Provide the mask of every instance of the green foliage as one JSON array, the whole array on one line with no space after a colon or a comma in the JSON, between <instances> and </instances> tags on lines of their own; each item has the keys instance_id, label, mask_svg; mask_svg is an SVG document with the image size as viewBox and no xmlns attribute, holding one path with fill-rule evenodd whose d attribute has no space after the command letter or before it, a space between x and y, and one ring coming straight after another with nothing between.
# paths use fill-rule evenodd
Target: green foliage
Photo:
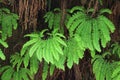
<instances>
[{"instance_id":1,"label":"green foliage","mask_svg":"<svg viewBox=\"0 0 120 80\"><path fill-rule=\"evenodd\" d=\"M110 36L111 35L109 34L114 32L115 28L113 24L107 17L102 14L107 13L111 14L110 13L112 12L108 9L102 9L97 12L96 16L91 16L94 11L94 9L93 8L86 10L84 7L76 6L71 9L72 10L67 10L67 14L66 15L64 24L65 24L69 32L68 31L68 36L64 36L64 34L59 32L61 32L60 27L61 15L62 17L61 11L58 7L52 11L46 13L44 17L45 21L48 25L48 29L45 29L39 32L35 32L30 34L25 35L25 37L29 37L31 39L25 43L22 48L20 52L21 53L16 53L11 56L10 59L11 66L5 66L0 68L0 73L2 73L1 79L4 80L28 80L32 79L33 80L34 75L37 73L39 67L39 63L43 62L42 79L42 80L46 80L48 74L52 75L54 72L55 68L59 68L60 69L65 70L65 64L67 64L67 66L70 70L72 68L73 64L79 64L79 60L83 58L84 56L84 51L88 49L91 52L93 68L94 75L95 73L96 80L119 80L120 74L120 67L119 58L117 61L109 58L113 55L118 55L120 58L120 48L119 44L115 44L112 46L113 50L110 49L109 52L102 53L104 54L102 55L95 55L96 51L100 52L102 51L102 47L105 48L107 43L111 40ZM0 25L2 25L2 39L0 39L0 44L6 48L8 47L7 43L3 41L5 40L12 35L12 28L15 29L17 28L17 23L18 17L16 14L12 13L7 9L6 8L2 8L1 10L0 8ZM1 49L0 50L0 58L4 60L5 58ZM103 0L99 0L100 2Z\"/></svg>"},{"instance_id":2,"label":"green foliage","mask_svg":"<svg viewBox=\"0 0 120 80\"><path fill-rule=\"evenodd\" d=\"M73 63L79 64L77 63L79 63L79 59L82 59L84 54L85 48L83 43L81 39L78 35L76 35L70 38L66 41L67 43L68 48L67 46L64 50L64 52L67 58L67 65L70 69L73 65Z\"/></svg>"},{"instance_id":3,"label":"green foliage","mask_svg":"<svg viewBox=\"0 0 120 80\"><path fill-rule=\"evenodd\" d=\"M112 44L111 48L112 46L112 53L120 58L120 46L118 42L117 41L116 43Z\"/></svg>"},{"instance_id":4,"label":"green foliage","mask_svg":"<svg viewBox=\"0 0 120 80\"><path fill-rule=\"evenodd\" d=\"M49 29L53 29L60 28L61 17L62 15L61 10L58 8L56 8L52 11L50 11L46 13L44 17L45 19L45 23L49 23L48 24ZM67 14L65 19L65 23L66 21L69 17L70 15Z\"/></svg>"},{"instance_id":5,"label":"green foliage","mask_svg":"<svg viewBox=\"0 0 120 80\"><path fill-rule=\"evenodd\" d=\"M113 62L112 63L106 60L100 55L96 55L93 60L92 62L93 66L93 73L95 74L96 80L112 80L112 77L111 77L114 69L117 65L117 63Z\"/></svg>"},{"instance_id":6,"label":"green foliage","mask_svg":"<svg viewBox=\"0 0 120 80\"><path fill-rule=\"evenodd\" d=\"M42 80L46 80L48 72L49 65L45 62L44 63L42 75Z\"/></svg>"},{"instance_id":7,"label":"green foliage","mask_svg":"<svg viewBox=\"0 0 120 80\"><path fill-rule=\"evenodd\" d=\"M0 58L3 60L5 60L5 56L1 49L0 50Z\"/></svg>"},{"instance_id":8,"label":"green foliage","mask_svg":"<svg viewBox=\"0 0 120 80\"><path fill-rule=\"evenodd\" d=\"M6 8L0 8L0 26L3 28L0 29L1 33L0 37L1 35L0 43L3 47L7 48L8 46L8 45L5 41L7 38L8 37L12 36L12 28L15 29L17 28L17 25L18 15L10 12L10 10ZM5 60L5 57L3 52L0 48L0 58L3 60Z\"/></svg>"},{"instance_id":9,"label":"green foliage","mask_svg":"<svg viewBox=\"0 0 120 80\"><path fill-rule=\"evenodd\" d=\"M16 68L17 71L19 71L21 67L22 63L23 63L25 68L28 68L26 67L30 66L30 70L31 74L35 74L37 72L39 65L38 67L39 63L35 55L34 55L30 58L28 54L24 55L26 56L21 56L20 53L15 53L15 54L11 56L10 60L10 64L11 63L13 68Z\"/></svg>"},{"instance_id":10,"label":"green foliage","mask_svg":"<svg viewBox=\"0 0 120 80\"><path fill-rule=\"evenodd\" d=\"M77 34L81 37L82 41L85 43L86 47L87 48L91 51L98 50L96 51L101 52L101 47L100 47L102 44L102 48L103 47L105 48L108 41L110 41L110 32L114 32L115 28L112 22L106 17L102 15L103 13L108 12L106 13L110 13L112 12L108 9L101 9L99 12L98 16L97 17L93 17L88 13L92 13L90 12L95 10L88 10L88 11L81 7L77 7L79 6L72 8L70 12L72 13L72 17L70 17L67 24L66 25L70 33L70 35ZM101 43L101 45L99 44Z\"/></svg>"},{"instance_id":11,"label":"green foliage","mask_svg":"<svg viewBox=\"0 0 120 80\"><path fill-rule=\"evenodd\" d=\"M93 71L95 75L96 79L97 80L119 80L120 78L120 68L119 53L120 55L119 51L120 47L119 48L120 45L117 43L113 44L112 43L111 49L110 47L109 51L106 52L101 55L96 55L92 61L93 67Z\"/></svg>"},{"instance_id":12,"label":"green foliage","mask_svg":"<svg viewBox=\"0 0 120 80\"><path fill-rule=\"evenodd\" d=\"M2 40L6 40L6 38L12 36L12 28L15 29L17 28L17 25L18 15L10 12L10 10L6 8L1 8L0 11L0 24L2 27Z\"/></svg>"},{"instance_id":13,"label":"green foliage","mask_svg":"<svg viewBox=\"0 0 120 80\"><path fill-rule=\"evenodd\" d=\"M62 34L58 33L58 30L56 29L51 33L47 33L45 34L49 37L45 39L44 40L45 36L42 34L44 34L46 30L44 30L39 33L27 34L26 36L30 37L30 40L24 44L22 49L21 51L21 55L23 55L28 52L30 57L33 57L31 56L36 55L36 57L41 63L42 59L43 58L48 64L49 62L53 64L57 64L57 61L61 60L60 59L60 55L63 55L64 54L62 48L64 47L62 46L67 46L63 39L61 38L65 38Z\"/></svg>"},{"instance_id":14,"label":"green foliage","mask_svg":"<svg viewBox=\"0 0 120 80\"><path fill-rule=\"evenodd\" d=\"M5 66L1 68L0 69L0 74L2 72L1 80L12 80L10 79L17 80L30 80L31 79L31 75L30 70L25 68L21 68L17 71L15 71L13 67L9 66Z\"/></svg>"}]
</instances>

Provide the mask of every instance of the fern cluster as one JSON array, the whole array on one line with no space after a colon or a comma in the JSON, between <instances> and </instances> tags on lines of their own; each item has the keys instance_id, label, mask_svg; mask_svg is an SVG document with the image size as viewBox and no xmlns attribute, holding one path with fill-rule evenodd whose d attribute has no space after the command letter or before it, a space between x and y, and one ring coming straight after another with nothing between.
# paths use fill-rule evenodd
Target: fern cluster
<instances>
[{"instance_id":1,"label":"fern cluster","mask_svg":"<svg viewBox=\"0 0 120 80\"><path fill-rule=\"evenodd\" d=\"M119 54L120 46L118 43L114 43L116 44L113 44L109 50L109 51L106 52L101 55L97 55L93 58L92 62L93 66L93 71L95 75L96 79L97 80L119 80L120 78L120 63L119 56L120 52ZM116 54L118 57L118 59L116 59Z\"/></svg>"},{"instance_id":2,"label":"fern cluster","mask_svg":"<svg viewBox=\"0 0 120 80\"><path fill-rule=\"evenodd\" d=\"M87 13L89 13L93 10L92 9L87 11L82 7L76 6L78 7L73 7L75 8L71 9L70 13L74 14L71 16L73 17L70 17L67 24L66 25L71 35L74 34L78 34L84 42L86 44L86 48L90 49L91 51L98 50L96 51L101 52L101 47L100 47L102 44L102 48L103 47L105 48L108 41L110 41L110 32L114 32L115 28L112 22L106 17L102 15L102 14L106 12L110 13L110 10L106 9L101 9L99 12L98 16L94 18L95 17L91 17L91 15ZM101 43L101 45L99 44Z\"/></svg>"},{"instance_id":3,"label":"fern cluster","mask_svg":"<svg viewBox=\"0 0 120 80\"><path fill-rule=\"evenodd\" d=\"M0 27L0 32L1 36L0 34L1 39L0 37L0 43L3 47L7 48L8 46L8 44L4 41L8 38L6 37L10 37L12 34L12 28L15 29L17 28L17 25L18 15L10 12L10 10L6 8L0 8L0 23L1 29ZM0 58L3 60L5 60L5 56L1 49L0 50Z\"/></svg>"},{"instance_id":4,"label":"fern cluster","mask_svg":"<svg viewBox=\"0 0 120 80\"><path fill-rule=\"evenodd\" d=\"M6 38L12 36L12 29L16 29L17 27L18 22L17 24L18 16L18 15L10 12L10 10L6 8L1 8L0 11L0 24L2 27L2 40L6 40Z\"/></svg>"},{"instance_id":5,"label":"fern cluster","mask_svg":"<svg viewBox=\"0 0 120 80\"><path fill-rule=\"evenodd\" d=\"M5 78L4 80L12 79L19 80L29 80L30 77L32 79L37 72L39 65L40 62L43 62L42 80L46 80L48 74L52 75L54 71L55 67L63 70L65 69L65 62L67 65L67 67L71 69L74 63L79 65L79 59L82 59L84 56L84 52L87 48L91 51L91 55L93 58L92 62L93 66L93 71L97 80L102 80L106 79L107 80L111 80L115 78L119 78L119 63L114 60L110 61L106 60L105 56L109 54L107 53L106 52L103 56L97 55L95 55L95 51L101 52L101 46L106 47L107 42L110 41L110 33L114 32L115 28L113 24L108 18L103 15L103 13L108 12L106 13L111 13L111 11L107 9L101 9L98 13L96 17L92 17L90 13L94 11L94 9L92 9L86 10L86 9L82 7L77 6L70 9L72 10L67 10L68 12L64 23L66 26L69 32L69 36L67 36L67 39L63 34L59 29L60 29L61 12L61 10L57 8L52 11L46 13L44 17L45 18L45 22L48 23L48 28L50 29L45 29L39 32L29 34L25 35L25 37L29 37L31 39L25 43L22 48L20 53L17 53L11 56L10 60L11 66L1 67L0 72L2 72L2 80L6 76L8 75L8 78ZM3 46L7 47L7 44L3 41L5 40L7 36L11 36L12 26L15 30L17 26L16 21L18 18L18 16L14 14L9 12L9 10L6 10L2 9L7 14L0 16L0 23L2 26L2 38L0 42ZM119 47L114 47L115 51L113 51L114 53L119 52ZM2 52L1 50L0 52L0 56L3 60L4 58L5 57L1 54ZM11 29L7 32L3 32L7 29L5 28L8 27ZM18 76L21 72L20 78L18 78ZM7 74L11 73L11 75ZM7 20L5 19L8 18Z\"/></svg>"},{"instance_id":6,"label":"fern cluster","mask_svg":"<svg viewBox=\"0 0 120 80\"><path fill-rule=\"evenodd\" d=\"M17 71L15 71L13 67L9 66L5 66L1 68L0 69L1 74L2 72L1 80L12 80L10 79L19 80L30 80L31 79L31 75L30 70L25 68L21 68Z\"/></svg>"},{"instance_id":7,"label":"fern cluster","mask_svg":"<svg viewBox=\"0 0 120 80\"><path fill-rule=\"evenodd\" d=\"M72 67L74 63L79 64L79 59L82 59L84 55L85 48L84 44L81 39L78 35L76 35L70 38L66 41L68 47L65 48L64 51L65 54L67 59L67 65L70 69Z\"/></svg>"}]
</instances>

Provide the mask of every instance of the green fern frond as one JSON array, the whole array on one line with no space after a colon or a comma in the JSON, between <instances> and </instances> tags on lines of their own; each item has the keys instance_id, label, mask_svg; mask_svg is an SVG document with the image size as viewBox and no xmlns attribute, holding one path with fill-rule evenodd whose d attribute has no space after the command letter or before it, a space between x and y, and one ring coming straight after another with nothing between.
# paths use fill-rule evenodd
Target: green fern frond
<instances>
[{"instance_id":1,"label":"green fern frond","mask_svg":"<svg viewBox=\"0 0 120 80\"><path fill-rule=\"evenodd\" d=\"M94 12L94 8L91 8L87 10L87 13L91 13Z\"/></svg>"},{"instance_id":2,"label":"green fern frond","mask_svg":"<svg viewBox=\"0 0 120 80\"><path fill-rule=\"evenodd\" d=\"M94 18L93 23L93 31L92 35L93 43L94 48L98 51L101 52L100 43L99 44L100 36L98 26L97 22Z\"/></svg>"},{"instance_id":3,"label":"green fern frond","mask_svg":"<svg viewBox=\"0 0 120 80\"><path fill-rule=\"evenodd\" d=\"M12 28L15 29L17 28L17 22L18 18L19 18L17 14L11 13L9 9L5 8L1 8L3 9L0 9L1 11L0 12L0 16L1 20L0 18L0 24L2 27L2 40L6 40L6 38L11 36L12 34Z\"/></svg>"},{"instance_id":4,"label":"green fern frond","mask_svg":"<svg viewBox=\"0 0 120 80\"><path fill-rule=\"evenodd\" d=\"M93 66L93 73L95 74L96 80L117 80L115 79L117 74L119 75L118 72L119 74L119 69L116 67L119 67L119 63L117 61L115 62L116 61L111 62L107 60L106 61L104 56L103 58L101 55L97 55L93 58L92 62Z\"/></svg>"},{"instance_id":5,"label":"green fern frond","mask_svg":"<svg viewBox=\"0 0 120 80\"><path fill-rule=\"evenodd\" d=\"M102 20L104 24L106 24L109 29L112 33L115 31L115 26L114 25L107 17L103 16L99 16L100 20Z\"/></svg>"},{"instance_id":6,"label":"green fern frond","mask_svg":"<svg viewBox=\"0 0 120 80\"><path fill-rule=\"evenodd\" d=\"M59 8L55 8L54 11L47 12L44 17L45 18L45 22L48 23L48 27L51 29L59 28L60 26L61 14L60 10L61 11ZM56 12L57 11L59 12Z\"/></svg>"},{"instance_id":7,"label":"green fern frond","mask_svg":"<svg viewBox=\"0 0 120 80\"><path fill-rule=\"evenodd\" d=\"M3 60L7 59L6 58L2 50L0 48L0 58Z\"/></svg>"},{"instance_id":8,"label":"green fern frond","mask_svg":"<svg viewBox=\"0 0 120 80\"><path fill-rule=\"evenodd\" d=\"M71 38L67 41L67 45L68 47L67 47L64 49L64 52L67 58L67 66L68 66L68 68L71 68L73 66L74 63L78 64L79 63L79 59L82 59L84 54L84 50L85 50L84 45L80 45L83 44L80 38L78 38L78 36L77 35ZM77 37L76 39L75 37ZM78 40L79 39L79 40Z\"/></svg>"},{"instance_id":9,"label":"green fern frond","mask_svg":"<svg viewBox=\"0 0 120 80\"><path fill-rule=\"evenodd\" d=\"M42 74L42 80L46 80L48 73L48 69L49 67L47 63L45 61L44 64Z\"/></svg>"},{"instance_id":10,"label":"green fern frond","mask_svg":"<svg viewBox=\"0 0 120 80\"><path fill-rule=\"evenodd\" d=\"M69 29L74 22L75 20L77 20L81 19L79 23L79 25L82 21L83 20L87 17L86 16L85 14L81 12L76 12L78 13L74 13L72 16L72 17L69 18L67 25L66 25L68 29ZM77 26L78 25L74 26L77 27ZM77 23L78 23L79 22L77 22ZM76 23L76 22L75 22L75 23Z\"/></svg>"},{"instance_id":11,"label":"green fern frond","mask_svg":"<svg viewBox=\"0 0 120 80\"><path fill-rule=\"evenodd\" d=\"M8 44L1 39L0 40L0 44L6 48L8 47Z\"/></svg>"},{"instance_id":12,"label":"green fern frond","mask_svg":"<svg viewBox=\"0 0 120 80\"><path fill-rule=\"evenodd\" d=\"M109 9L100 9L99 14L102 15L103 13L107 13L111 14L113 12Z\"/></svg>"},{"instance_id":13,"label":"green fern frond","mask_svg":"<svg viewBox=\"0 0 120 80\"><path fill-rule=\"evenodd\" d=\"M77 6L73 7L70 11L70 13L74 13L72 12L77 11L85 12L85 11L84 7L80 6Z\"/></svg>"},{"instance_id":14,"label":"green fern frond","mask_svg":"<svg viewBox=\"0 0 120 80\"><path fill-rule=\"evenodd\" d=\"M11 58L10 63L12 63L12 64L13 69L16 65L17 68L17 72L18 71L22 63L23 59L20 55L19 53L16 53L9 58Z\"/></svg>"},{"instance_id":15,"label":"green fern frond","mask_svg":"<svg viewBox=\"0 0 120 80\"><path fill-rule=\"evenodd\" d=\"M37 70L38 72L39 65L38 58L37 60L36 55L33 55L30 59L30 70L31 74L36 74Z\"/></svg>"},{"instance_id":16,"label":"green fern frond","mask_svg":"<svg viewBox=\"0 0 120 80\"><path fill-rule=\"evenodd\" d=\"M10 67L4 71L1 77L1 80L10 80L12 77L14 71L12 67Z\"/></svg>"},{"instance_id":17,"label":"green fern frond","mask_svg":"<svg viewBox=\"0 0 120 80\"><path fill-rule=\"evenodd\" d=\"M29 64L29 60L30 60L29 54L25 54L25 56L23 58L24 67L27 68Z\"/></svg>"},{"instance_id":18,"label":"green fern frond","mask_svg":"<svg viewBox=\"0 0 120 80\"><path fill-rule=\"evenodd\" d=\"M116 42L117 43L112 44L111 49L112 47L112 54L117 55L119 58L120 56L120 44Z\"/></svg>"},{"instance_id":19,"label":"green fern frond","mask_svg":"<svg viewBox=\"0 0 120 80\"><path fill-rule=\"evenodd\" d=\"M96 55L94 58L94 60L92 60L93 66L93 73L95 74L96 80L104 80L105 78L105 73L107 69L105 68L107 68L106 64L108 63L105 61L104 60L101 56ZM101 72L102 72L102 73L101 74Z\"/></svg>"},{"instance_id":20,"label":"green fern frond","mask_svg":"<svg viewBox=\"0 0 120 80\"><path fill-rule=\"evenodd\" d=\"M19 78L21 78L21 80L29 80L29 78L31 75L30 70L25 68L21 68L19 72L19 76L20 74Z\"/></svg>"},{"instance_id":21,"label":"green fern frond","mask_svg":"<svg viewBox=\"0 0 120 80\"><path fill-rule=\"evenodd\" d=\"M101 36L100 34L101 38L101 41L102 47L106 47L107 42L111 40L110 36L110 32L108 27L101 18L98 17L98 18L97 22L98 20L98 24L100 32Z\"/></svg>"},{"instance_id":22,"label":"green fern frond","mask_svg":"<svg viewBox=\"0 0 120 80\"><path fill-rule=\"evenodd\" d=\"M54 72L55 68L55 65L52 65L51 63L50 68L50 76L52 76Z\"/></svg>"}]
</instances>

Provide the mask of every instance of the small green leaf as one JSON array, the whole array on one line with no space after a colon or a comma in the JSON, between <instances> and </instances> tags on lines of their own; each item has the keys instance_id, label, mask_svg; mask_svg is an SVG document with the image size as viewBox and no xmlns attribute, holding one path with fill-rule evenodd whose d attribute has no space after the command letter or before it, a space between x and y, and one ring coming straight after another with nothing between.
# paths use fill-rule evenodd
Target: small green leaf
<instances>
[{"instance_id":1,"label":"small green leaf","mask_svg":"<svg viewBox=\"0 0 120 80\"><path fill-rule=\"evenodd\" d=\"M0 48L0 57L3 61L4 60L6 59L4 54Z\"/></svg>"}]
</instances>

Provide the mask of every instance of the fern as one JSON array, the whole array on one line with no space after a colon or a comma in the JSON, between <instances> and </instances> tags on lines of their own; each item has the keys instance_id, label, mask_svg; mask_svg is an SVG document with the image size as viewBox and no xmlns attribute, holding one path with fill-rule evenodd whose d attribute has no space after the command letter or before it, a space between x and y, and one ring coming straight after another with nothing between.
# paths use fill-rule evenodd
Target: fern
<instances>
[{"instance_id":1,"label":"fern","mask_svg":"<svg viewBox=\"0 0 120 80\"><path fill-rule=\"evenodd\" d=\"M22 68L21 68L17 71L15 71L13 67L9 66L5 66L1 68L0 67L0 72L2 72L1 80L12 80L10 79L17 80L27 80L32 79L31 76L32 76L29 70L30 69Z\"/></svg>"},{"instance_id":2,"label":"fern","mask_svg":"<svg viewBox=\"0 0 120 80\"><path fill-rule=\"evenodd\" d=\"M45 62L44 63L42 75L42 80L46 80L48 72L49 65Z\"/></svg>"},{"instance_id":3,"label":"fern","mask_svg":"<svg viewBox=\"0 0 120 80\"><path fill-rule=\"evenodd\" d=\"M96 80L113 80L112 77L114 69L115 68L118 66L117 63L118 62L112 62L112 63L104 59L105 58L100 55L96 55L92 61L93 67L93 73L95 74ZM115 78L115 80L116 80L116 79Z\"/></svg>"},{"instance_id":4,"label":"fern","mask_svg":"<svg viewBox=\"0 0 120 80\"><path fill-rule=\"evenodd\" d=\"M111 45L112 51L113 54L118 56L120 59L120 44L117 42Z\"/></svg>"},{"instance_id":5,"label":"fern","mask_svg":"<svg viewBox=\"0 0 120 80\"><path fill-rule=\"evenodd\" d=\"M107 41L108 43L111 39L110 38L110 32L114 32L115 28L112 22L106 17L102 15L103 13L108 12L106 13L110 13L112 12L108 9L102 9L99 11L99 15L98 16L93 18L94 17L90 17L92 16L88 14L88 11L90 10L87 10L80 8L78 6L76 7L72 7L74 8L70 10L72 10L72 15L69 19L67 24L66 25L71 35L78 34L79 34L79 35L84 43L86 44L86 48L88 48L91 52L94 52L96 50L99 52L101 52L101 48L100 46L102 45L102 47L106 47ZM91 10L89 11L93 11L95 10ZM93 55L92 53L90 54ZM74 11L75 9L75 13ZM101 45L100 44L101 41Z\"/></svg>"},{"instance_id":6,"label":"fern","mask_svg":"<svg viewBox=\"0 0 120 80\"><path fill-rule=\"evenodd\" d=\"M61 16L62 16L61 11L59 8L56 8L52 11L50 11L45 14L44 19L45 17L45 22L48 23L48 27L49 29L53 29L60 28ZM65 21L65 23L67 19L68 19L70 15L68 14L66 14Z\"/></svg>"},{"instance_id":7,"label":"fern","mask_svg":"<svg viewBox=\"0 0 120 80\"><path fill-rule=\"evenodd\" d=\"M36 74L37 72L39 67L39 63L35 55L33 55L30 59L30 71L32 74Z\"/></svg>"},{"instance_id":8,"label":"fern","mask_svg":"<svg viewBox=\"0 0 120 80\"><path fill-rule=\"evenodd\" d=\"M42 61L42 57L46 62L50 63L49 62L53 64L54 64L54 60L57 60L58 61L60 57L58 56L63 55L62 46L67 46L66 43L60 38L66 38L61 34L56 31L58 30L54 30L52 33L48 33L49 37L50 36L48 39L44 40L42 38L44 37L43 34L44 31L40 32L42 33L36 34L30 34L26 36L30 36L31 38L31 40L24 44L21 52L25 52L24 50L28 51L26 50L26 46L29 50L28 52L31 58L34 54L37 55L38 60L41 61ZM21 53L22 55L25 53ZM33 36L34 35L36 36Z\"/></svg>"},{"instance_id":9,"label":"fern","mask_svg":"<svg viewBox=\"0 0 120 80\"><path fill-rule=\"evenodd\" d=\"M1 49L0 50L0 58L3 60L5 60L5 56Z\"/></svg>"},{"instance_id":10,"label":"fern","mask_svg":"<svg viewBox=\"0 0 120 80\"><path fill-rule=\"evenodd\" d=\"M6 8L1 8L0 11L0 24L2 27L2 40L6 40L6 38L11 36L12 34L12 28L15 29L17 28L17 25L18 15L15 14L10 12L11 11Z\"/></svg>"},{"instance_id":11,"label":"fern","mask_svg":"<svg viewBox=\"0 0 120 80\"><path fill-rule=\"evenodd\" d=\"M11 59L10 58L10 63L12 63L12 67L16 67L15 66L17 67L17 72L19 70L22 63L23 59L20 55L19 53L16 53L10 57Z\"/></svg>"},{"instance_id":12,"label":"fern","mask_svg":"<svg viewBox=\"0 0 120 80\"><path fill-rule=\"evenodd\" d=\"M70 69L73 65L73 63L74 63L78 64L79 62L79 58L82 59L84 54L84 49L85 51L84 44L83 45L82 41L78 35L76 33L76 35L72 37L68 40L67 41L68 48L67 46L64 50L64 52L67 58L67 65Z\"/></svg>"}]
</instances>

